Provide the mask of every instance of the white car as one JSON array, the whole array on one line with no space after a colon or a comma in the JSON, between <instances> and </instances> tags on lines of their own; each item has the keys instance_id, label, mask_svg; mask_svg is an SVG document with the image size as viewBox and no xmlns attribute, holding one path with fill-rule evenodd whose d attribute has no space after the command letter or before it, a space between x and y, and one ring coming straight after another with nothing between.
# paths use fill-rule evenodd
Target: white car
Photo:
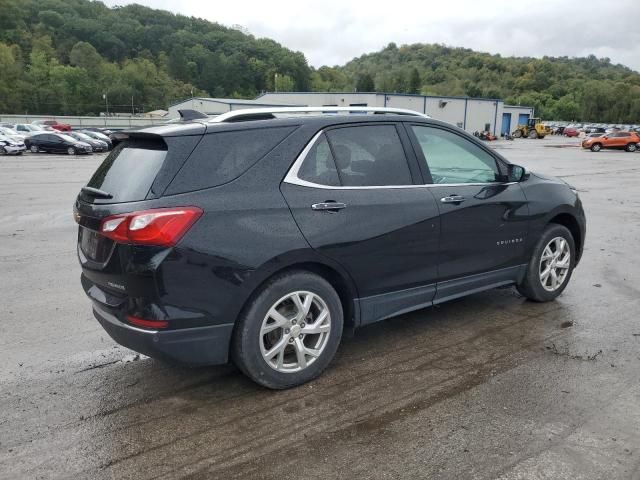
<instances>
[{"instance_id":1,"label":"white car","mask_svg":"<svg viewBox=\"0 0 640 480\"><path fill-rule=\"evenodd\" d=\"M19 134L25 135L27 138L35 134L42 133L48 131L40 125L30 124L15 124L12 129L16 130Z\"/></svg>"},{"instance_id":2,"label":"white car","mask_svg":"<svg viewBox=\"0 0 640 480\"><path fill-rule=\"evenodd\" d=\"M0 135L3 135L10 138L11 139L16 141L19 143L23 143L26 137L25 135L19 133L15 130L11 128L7 127L0 126Z\"/></svg>"},{"instance_id":3,"label":"white car","mask_svg":"<svg viewBox=\"0 0 640 480\"><path fill-rule=\"evenodd\" d=\"M15 154L19 155L23 153L26 149L24 142L20 142L16 141L5 135L0 134L0 155Z\"/></svg>"}]
</instances>

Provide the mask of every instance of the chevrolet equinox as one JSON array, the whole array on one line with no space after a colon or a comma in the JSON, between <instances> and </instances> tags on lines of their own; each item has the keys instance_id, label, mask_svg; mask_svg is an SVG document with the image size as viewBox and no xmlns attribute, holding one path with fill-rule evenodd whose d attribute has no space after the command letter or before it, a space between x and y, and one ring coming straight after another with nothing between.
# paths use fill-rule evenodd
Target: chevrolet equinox
<instances>
[{"instance_id":1,"label":"chevrolet equinox","mask_svg":"<svg viewBox=\"0 0 640 480\"><path fill-rule=\"evenodd\" d=\"M581 256L585 238L585 216L577 191L562 180L533 173L513 164L463 130L412 111L366 107L326 108L247 110L122 133L122 143L110 153L78 195L73 212L79 225L77 250L82 269L81 284L92 301L94 315L115 342L149 356L195 366L232 362L251 379L268 388L281 389L299 385L318 376L333 359L344 331L487 289L513 284L524 297L537 302L553 301L566 287Z\"/></svg>"}]
</instances>

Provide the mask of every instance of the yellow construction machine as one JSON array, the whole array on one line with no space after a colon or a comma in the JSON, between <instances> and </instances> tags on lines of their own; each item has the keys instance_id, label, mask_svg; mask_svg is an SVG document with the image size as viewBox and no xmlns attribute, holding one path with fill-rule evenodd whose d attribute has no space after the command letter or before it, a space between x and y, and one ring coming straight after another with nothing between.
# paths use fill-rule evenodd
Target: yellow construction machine
<instances>
[{"instance_id":1,"label":"yellow construction machine","mask_svg":"<svg viewBox=\"0 0 640 480\"><path fill-rule=\"evenodd\" d=\"M551 135L551 129L542 124L540 118L531 118L527 120L527 124L522 124L518 125L516 129L512 134L513 138L530 138L535 139L537 138L542 139L547 135Z\"/></svg>"}]
</instances>

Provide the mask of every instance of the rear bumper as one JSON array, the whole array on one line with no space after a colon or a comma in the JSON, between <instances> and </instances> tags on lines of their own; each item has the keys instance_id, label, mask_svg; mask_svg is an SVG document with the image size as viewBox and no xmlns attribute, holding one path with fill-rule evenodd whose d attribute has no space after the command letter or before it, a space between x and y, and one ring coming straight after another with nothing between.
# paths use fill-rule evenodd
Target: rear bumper
<instances>
[{"instance_id":1,"label":"rear bumper","mask_svg":"<svg viewBox=\"0 0 640 480\"><path fill-rule=\"evenodd\" d=\"M164 331L150 330L145 330L131 326L122 322L94 302L93 311L94 315L112 339L121 345L148 356L190 366L215 365L227 363L229 346L233 328L233 324L226 324Z\"/></svg>"}]
</instances>

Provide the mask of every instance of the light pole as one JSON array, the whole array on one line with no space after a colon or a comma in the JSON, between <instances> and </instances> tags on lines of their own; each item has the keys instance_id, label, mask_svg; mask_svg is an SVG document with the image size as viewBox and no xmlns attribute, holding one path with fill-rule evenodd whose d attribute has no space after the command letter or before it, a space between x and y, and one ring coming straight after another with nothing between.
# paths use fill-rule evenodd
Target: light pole
<instances>
[{"instance_id":1,"label":"light pole","mask_svg":"<svg viewBox=\"0 0 640 480\"><path fill-rule=\"evenodd\" d=\"M109 114L108 105L108 101L107 92L103 93L103 98L105 101L106 115L108 118Z\"/></svg>"},{"instance_id":2,"label":"light pole","mask_svg":"<svg viewBox=\"0 0 640 480\"><path fill-rule=\"evenodd\" d=\"M274 82L274 86L276 94L278 92L278 88L277 83L278 75L279 74L275 73Z\"/></svg>"}]
</instances>

